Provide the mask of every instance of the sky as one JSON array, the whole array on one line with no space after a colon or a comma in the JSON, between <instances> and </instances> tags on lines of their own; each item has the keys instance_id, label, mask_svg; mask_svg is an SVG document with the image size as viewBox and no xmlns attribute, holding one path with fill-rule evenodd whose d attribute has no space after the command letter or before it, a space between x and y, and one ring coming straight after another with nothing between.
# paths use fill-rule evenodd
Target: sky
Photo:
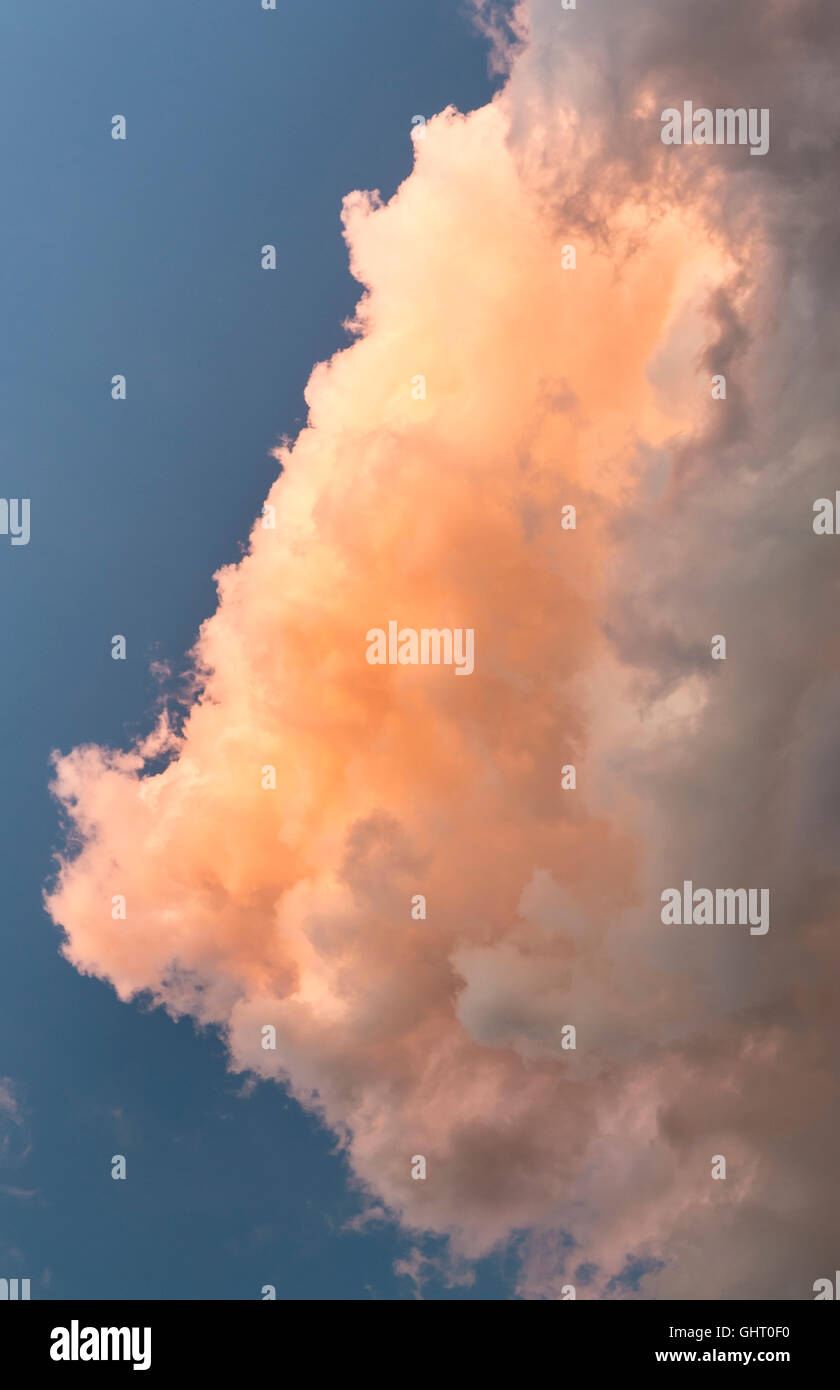
<instances>
[{"instance_id":1,"label":"sky","mask_svg":"<svg viewBox=\"0 0 840 1390\"><path fill-rule=\"evenodd\" d=\"M2 269L13 327L3 364L6 495L32 498L31 543L0 546L5 592L7 961L0 1038L1 1257L41 1297L255 1298L270 1284L279 1298L805 1298L836 1265L838 684L836 536L817 523L836 491L838 17L825 0L710 0L397 6L71 6L45 28L19 11L0 20L13 61L4 122L15 142ZM750 109L768 140L664 139L685 107ZM418 659L428 632L469 639L469 661ZM728 916L725 893L739 888L754 915ZM111 139L113 113L126 115L126 140ZM126 400L110 398L114 373L126 375Z\"/></svg>"},{"instance_id":2,"label":"sky","mask_svg":"<svg viewBox=\"0 0 840 1390\"><path fill-rule=\"evenodd\" d=\"M4 661L0 675L7 730L3 776L3 959L0 987L0 1074L11 1083L0 1131L0 1277L31 1277L32 1298L257 1298L269 1282L281 1297L407 1297L413 1285L392 1266L411 1244L394 1226L356 1233L345 1228L363 1206L332 1135L273 1084L262 1083L245 1099L216 1034L142 1005L119 1003L110 984L75 971L59 954L59 936L40 901L62 835L49 789L51 752L93 741L122 746L145 724L154 663L180 663L214 604L213 571L237 559L278 468L269 451L305 419L303 388L312 366L346 344L345 321L358 298L341 235L341 199L354 187L376 187L389 197L412 169L411 117L454 103L465 110L485 103L499 80L488 74L488 45L457 6L430 2L420 13L388 3L285 3L276 14L229 0L196 5L155 0L141 7L85 0L49 11L16 3L0 11L5 187L0 275L10 332L3 335L2 436L4 496L30 496L34 530L28 547L1 547ZM471 1297L505 1286L496 1260L476 1288L439 1295ZM279 246L277 273L261 272L258 251L269 241ZM110 660L114 633L128 636L125 663ZM109 138L115 113L128 118L125 143ZM110 399L113 374L128 378L125 402ZM109 1177L114 1153L127 1156L126 1181Z\"/></svg>"}]
</instances>

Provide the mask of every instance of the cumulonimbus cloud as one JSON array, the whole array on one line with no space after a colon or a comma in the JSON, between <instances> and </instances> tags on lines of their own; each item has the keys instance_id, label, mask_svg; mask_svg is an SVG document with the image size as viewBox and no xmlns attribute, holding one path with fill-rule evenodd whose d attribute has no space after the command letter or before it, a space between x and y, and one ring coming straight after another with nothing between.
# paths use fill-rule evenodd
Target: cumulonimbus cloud
<instances>
[{"instance_id":1,"label":"cumulonimbus cloud","mask_svg":"<svg viewBox=\"0 0 840 1390\"><path fill-rule=\"evenodd\" d=\"M283 466L242 561L218 574L218 606L192 651L196 692L184 715L126 752L86 746L56 760L54 789L74 831L47 902L74 966L225 1031L233 1067L282 1081L338 1133L361 1186L411 1229L449 1235L454 1270L524 1230L521 1294L553 1297L583 1269L579 1295L804 1297L835 1255L824 1214L837 1139L829 1124L833 997L826 982L838 886L829 830L838 817L825 780L837 748L838 673L829 625L837 571L810 525L812 499L830 491L835 393L827 375L822 287L833 286L821 220L837 128L831 96L819 131L812 93L798 101L796 61L821 49L821 4L729 5L744 67L729 54L725 75L685 58L694 7L649 3L628 16L534 0L517 10L513 35L479 5L511 75L493 104L465 116L449 109L427 123L411 175L388 203L361 191L345 198L343 218L352 271L363 287L348 347L311 373L306 429L278 454ZM787 123L761 171L745 150L668 149L659 142L659 109L728 83L727 105L769 105L759 87L769 71ZM663 927L659 893L684 881L770 886L775 916L766 938L734 928ZM368 665L365 634L395 619L405 628L473 628L476 670L461 681L448 666ZM711 661L708 644L719 632L729 639L727 662ZM713 372L727 374L727 400L711 399ZM727 1156L727 1181L710 1180L714 1154ZM425 895L426 920L411 917L413 895ZM113 895L125 896L126 919L112 920ZM426 1157L426 1180L410 1175L416 1154Z\"/></svg>"}]
</instances>

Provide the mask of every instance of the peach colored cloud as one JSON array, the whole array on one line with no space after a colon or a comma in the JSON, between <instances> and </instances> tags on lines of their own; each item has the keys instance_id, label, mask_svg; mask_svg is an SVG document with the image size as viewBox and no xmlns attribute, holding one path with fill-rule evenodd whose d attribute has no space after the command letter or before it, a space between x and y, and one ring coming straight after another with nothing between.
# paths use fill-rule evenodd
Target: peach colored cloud
<instances>
[{"instance_id":1,"label":"peach colored cloud","mask_svg":"<svg viewBox=\"0 0 840 1390\"><path fill-rule=\"evenodd\" d=\"M759 1089L767 1066L785 1080L793 1064L772 1021L742 1027L716 999L717 1032L694 1051L709 971L751 968L750 945L663 941L657 893L678 876L663 852L674 830L646 800L645 771L704 727L714 672L684 674L639 701L636 680L610 637L617 574L632 574L628 603L650 585L669 544L667 521L647 577L636 556L639 508L677 505L665 486L672 448L706 430L711 402L698 366L716 330L705 309L714 290L744 307L741 249L711 231L696 198L672 199L668 179L612 189L609 229L562 222L542 174L550 158L571 190L596 147L580 129L564 154L519 137L523 104L515 89L468 117L449 110L430 121L412 173L389 203L359 191L345 199L343 218L352 271L364 287L349 348L314 369L306 391L309 417L268 497L277 527L255 522L246 558L218 574L218 609L202 627L193 654L200 689L178 734L165 721L130 753L84 746L57 760L54 788L82 843L78 856L64 856L48 910L66 932L65 955L78 969L110 980L123 1000L146 990L170 1010L223 1028L234 1068L281 1080L340 1135L360 1185L412 1230L449 1234L455 1269L524 1228L532 1233L521 1290L552 1297L583 1261L597 1268L593 1289L606 1293L631 1257L661 1261L703 1297L696 1230L732 1230L762 1179L762 1160L727 1099L733 1074ZM475 672L461 680L448 667L368 666L365 633L395 618L403 626L475 629ZM712 1118L680 1128L680 1107L695 1088ZM731 1182L709 1182L710 1156L729 1154ZM427 1157L427 1180L411 1180L412 1155ZM562 789L562 767L577 765L578 790ZM428 919L412 920L411 897L426 896ZM126 920L111 920L112 895L126 896ZM562 1048L564 1024L578 1028L577 1051ZM560 528L566 504L577 507L577 530ZM276 1052L260 1045L267 1024L276 1028ZM577 268L564 269L562 247L574 243ZM276 790L262 788L264 766L277 768ZM411 394L416 377L425 377L426 399ZM166 748L165 770L146 768Z\"/></svg>"}]
</instances>

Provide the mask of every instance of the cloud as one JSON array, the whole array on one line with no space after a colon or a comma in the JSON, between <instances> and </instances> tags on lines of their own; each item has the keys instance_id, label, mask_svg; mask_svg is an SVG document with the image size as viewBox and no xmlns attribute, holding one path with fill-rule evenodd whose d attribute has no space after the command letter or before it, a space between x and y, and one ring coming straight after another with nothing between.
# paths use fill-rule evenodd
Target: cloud
<instances>
[{"instance_id":1,"label":"cloud","mask_svg":"<svg viewBox=\"0 0 840 1390\"><path fill-rule=\"evenodd\" d=\"M218 573L218 605L191 654L197 693L187 712L126 753L88 745L56 759L54 787L80 850L64 853L48 904L74 966L225 1031L233 1068L281 1081L339 1135L360 1186L413 1231L449 1235L452 1272L523 1231L520 1293L549 1298L577 1277L581 1296L806 1297L836 1246L827 1214L838 1139L826 1116L835 1098L837 873L829 834L837 760L836 563L810 525L813 498L833 494L835 420L831 249L823 230L838 104L825 80L833 21L822 4L663 5L568 11L534 0L496 40L512 74L496 101L466 117L450 109L429 121L410 176L390 201L355 191L343 203L350 268L363 287L348 348L314 369L305 394L310 415L269 495L277 528L255 524L244 560ZM774 97L772 153L664 147L659 139L659 103L766 104ZM764 939L735 928L663 928L659 893L682 882L771 886L773 926ZM476 671L466 680L444 667L367 665L365 633L393 619L408 627L473 627ZM713 368L727 373L727 402L711 400ZM709 659L713 634L728 636L727 662ZM428 1265L416 1251L403 1270L419 1284ZM713 27L727 36L722 66L708 45ZM727 1156L727 1181L710 1180L711 1158ZM126 920L111 920L112 895L126 896ZM819 80L808 89L800 67L813 56ZM426 921L409 913L415 893L427 897ZM426 1180L410 1176L415 1154L427 1158ZM277 768L277 789L262 789L264 766ZM276 1051L261 1047L266 1024L276 1029ZM567 765L577 767L577 789L562 788ZM571 503L578 528L560 526Z\"/></svg>"},{"instance_id":2,"label":"cloud","mask_svg":"<svg viewBox=\"0 0 840 1390\"><path fill-rule=\"evenodd\" d=\"M0 1166L13 1166L22 1161L30 1151L29 1132L21 1094L21 1087L9 1077L0 1077Z\"/></svg>"},{"instance_id":3,"label":"cloud","mask_svg":"<svg viewBox=\"0 0 840 1390\"><path fill-rule=\"evenodd\" d=\"M475 1276L473 1271L465 1266L457 1267L453 1261L440 1257L428 1256L414 1246L405 1257L395 1261L394 1268L396 1276L410 1279L416 1300L423 1300L422 1288L433 1278L437 1278L448 1288L459 1286L470 1287L474 1282Z\"/></svg>"}]
</instances>

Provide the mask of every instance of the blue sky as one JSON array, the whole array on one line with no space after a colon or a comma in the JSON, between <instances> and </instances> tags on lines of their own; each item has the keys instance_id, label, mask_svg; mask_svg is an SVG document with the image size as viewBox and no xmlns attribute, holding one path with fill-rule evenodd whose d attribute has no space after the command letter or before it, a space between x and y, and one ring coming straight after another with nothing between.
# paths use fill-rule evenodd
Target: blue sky
<instances>
[{"instance_id":1,"label":"blue sky","mask_svg":"<svg viewBox=\"0 0 840 1390\"><path fill-rule=\"evenodd\" d=\"M248 1093L227 1070L220 1040L139 1004L123 1005L105 983L78 975L60 956L58 936L40 906L60 828L48 791L50 753L91 741L120 747L145 724L154 688L149 664L163 659L178 667L215 600L213 570L237 558L277 468L268 450L304 422L303 388L311 367L347 342L341 324L358 299L340 232L340 198L358 186L391 194L411 168L411 115L482 105L492 94L485 43L452 0L399 4L392 0L280 0L277 12L263 12L257 0L115 0L70 0L59 7L13 4L0 11L0 44L7 60L0 98L6 147L0 288L9 326L0 369L3 496L31 498L31 541L26 547L0 543L3 641L3 972L0 981L0 1074L13 1082L18 1107L0 1129L0 1276L30 1277L34 1298L257 1298L267 1282L284 1298L411 1298L412 1286L392 1270L411 1242L394 1228L344 1229L361 1204L331 1137L272 1084ZM504 1260L480 1264L473 1287L446 1289L430 1280L425 1297L494 1298L511 1287ZM259 248L268 241L279 247L276 273L259 271ZM127 635L128 661L110 660L110 638ZM127 1181L109 1177L113 1153L127 1155ZM110 400L110 378L127 376L127 401ZM111 116L127 117L127 141L110 139Z\"/></svg>"}]
</instances>

